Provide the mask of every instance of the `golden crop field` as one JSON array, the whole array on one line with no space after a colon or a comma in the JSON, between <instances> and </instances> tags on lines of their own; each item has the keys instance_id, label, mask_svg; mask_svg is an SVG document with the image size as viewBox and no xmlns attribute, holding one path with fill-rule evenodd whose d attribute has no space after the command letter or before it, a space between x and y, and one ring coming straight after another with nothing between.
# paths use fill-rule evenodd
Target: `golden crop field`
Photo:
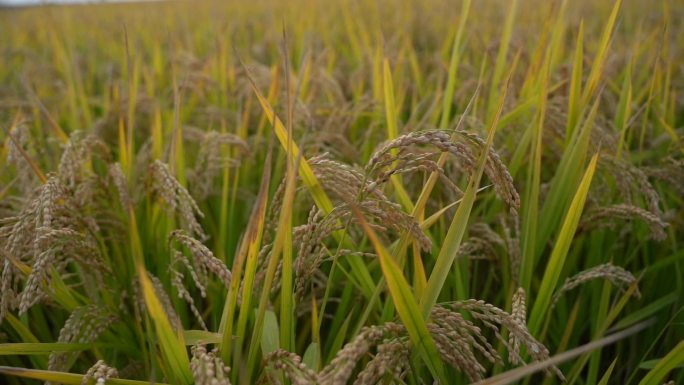
<instances>
[{"instance_id":1,"label":"golden crop field","mask_svg":"<svg viewBox=\"0 0 684 385\"><path fill-rule=\"evenodd\" d=\"M0 384L287 384L298 385L443 384L506 384L655 385L684 383L684 4L679 0L327 0L204 1L0 7Z\"/></svg>"}]
</instances>

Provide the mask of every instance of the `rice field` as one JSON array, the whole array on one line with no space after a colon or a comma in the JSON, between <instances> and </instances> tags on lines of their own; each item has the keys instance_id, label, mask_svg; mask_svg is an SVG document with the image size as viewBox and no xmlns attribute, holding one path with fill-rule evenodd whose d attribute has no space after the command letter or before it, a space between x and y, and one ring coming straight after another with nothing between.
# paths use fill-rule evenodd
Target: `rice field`
<instances>
[{"instance_id":1,"label":"rice field","mask_svg":"<svg viewBox=\"0 0 684 385\"><path fill-rule=\"evenodd\" d=\"M655 385L684 383L684 4L677 0L458 0L293 0L211 1L193 1L0 8L0 384L324 384L604 384Z\"/></svg>"}]
</instances>

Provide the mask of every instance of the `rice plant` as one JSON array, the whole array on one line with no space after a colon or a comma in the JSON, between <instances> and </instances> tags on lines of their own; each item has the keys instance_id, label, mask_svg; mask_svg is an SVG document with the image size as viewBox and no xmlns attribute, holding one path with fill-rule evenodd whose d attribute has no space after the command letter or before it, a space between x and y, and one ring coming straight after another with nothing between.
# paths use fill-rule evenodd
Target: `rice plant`
<instances>
[{"instance_id":1,"label":"rice plant","mask_svg":"<svg viewBox=\"0 0 684 385\"><path fill-rule=\"evenodd\" d=\"M684 72L684 4L676 0L552 1L524 0L448 0L200 1L0 8L0 383L7 384L429 384L675 384L684 382Z\"/></svg>"}]
</instances>

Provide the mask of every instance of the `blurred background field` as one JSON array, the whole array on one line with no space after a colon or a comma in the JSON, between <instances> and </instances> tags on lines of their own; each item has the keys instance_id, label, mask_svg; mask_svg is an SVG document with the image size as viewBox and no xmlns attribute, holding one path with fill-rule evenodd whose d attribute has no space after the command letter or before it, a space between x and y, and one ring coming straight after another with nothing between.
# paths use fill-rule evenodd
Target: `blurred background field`
<instances>
[{"instance_id":1,"label":"blurred background field","mask_svg":"<svg viewBox=\"0 0 684 385\"><path fill-rule=\"evenodd\" d=\"M527 373L521 383L652 384L684 381L684 256L683 241L684 153L683 3L674 0L572 1L253 0L249 1L184 1L0 7L0 343L0 383L76 383L106 378L108 383L179 383L407 384L466 383L497 377L517 381L514 370L627 329L630 334L603 348L584 352L543 372Z\"/></svg>"}]
</instances>

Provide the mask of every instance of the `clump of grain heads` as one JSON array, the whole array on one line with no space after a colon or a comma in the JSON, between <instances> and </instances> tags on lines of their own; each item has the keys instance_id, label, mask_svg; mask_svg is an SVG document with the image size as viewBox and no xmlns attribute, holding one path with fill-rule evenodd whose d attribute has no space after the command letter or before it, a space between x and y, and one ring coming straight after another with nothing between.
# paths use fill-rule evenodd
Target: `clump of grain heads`
<instances>
[{"instance_id":1,"label":"clump of grain heads","mask_svg":"<svg viewBox=\"0 0 684 385\"><path fill-rule=\"evenodd\" d=\"M294 262L296 276L295 285L297 294L302 296L306 284L316 272L321 263L326 260L328 254L338 256L340 252L330 252L324 243L334 232L347 229L348 234L354 234L349 224L355 224L356 220L350 209L351 205L357 206L372 226L384 233L390 230L397 234L409 233L416 239L423 250L430 250L431 242L420 227L416 219L402 210L400 205L392 201L378 188L378 184L370 181L364 173L348 165L329 159L326 153L308 160L315 175L323 187L330 195L336 203L335 209L327 215L315 206L310 210L307 223L294 228L293 242L298 252ZM269 215L268 228L273 231L282 202L281 198L285 187L284 179L276 191ZM259 266L266 266L270 257L269 231L264 236L264 245L259 254ZM256 278L256 282L261 282L265 269L261 268ZM360 255L372 255L364 252L351 252ZM278 274L273 288L277 288Z\"/></svg>"},{"instance_id":2,"label":"clump of grain heads","mask_svg":"<svg viewBox=\"0 0 684 385\"><path fill-rule=\"evenodd\" d=\"M311 210L307 223L294 229L293 243L298 251L294 264L296 274L295 285L297 293L302 295L305 285L317 270L321 263L327 259L328 254L336 256L341 255L340 250L332 251L325 246L324 241L336 231L345 229L349 232L348 224L356 224L356 220L347 204L340 204L327 215L315 207ZM416 239L423 248L429 247L429 240L418 226L414 219L402 212L395 206L395 211L383 211L387 206L383 204L378 205L378 201L368 199L363 201L357 206L375 229L384 233L391 229L399 233L405 231L416 235ZM365 256L373 256L373 254L354 251L350 252Z\"/></svg>"},{"instance_id":3,"label":"clump of grain heads","mask_svg":"<svg viewBox=\"0 0 684 385\"><path fill-rule=\"evenodd\" d=\"M611 263L605 263L583 271L572 277L567 278L562 287L556 293L553 298L552 306L554 306L563 294L589 281L597 279L606 279L614 285L620 288L636 284L637 280L632 273L619 266L616 266ZM640 295L638 287L633 294L639 298Z\"/></svg>"},{"instance_id":4,"label":"clump of grain heads","mask_svg":"<svg viewBox=\"0 0 684 385\"><path fill-rule=\"evenodd\" d=\"M339 350L335 357L326 367L322 369L318 376L319 383L335 385L341 385L346 384L359 360L360 360L368 353L370 349L388 336L401 334L404 328L399 325L392 323L387 323L380 326L375 326L364 328L354 339Z\"/></svg>"},{"instance_id":5,"label":"clump of grain heads","mask_svg":"<svg viewBox=\"0 0 684 385\"><path fill-rule=\"evenodd\" d=\"M641 169L623 160L617 160L612 157L601 156L599 160L600 164L614 180L617 186L617 190L627 204L634 206L641 206L640 201L645 201L646 208L654 215L661 217L662 215L659 205L660 197L649 181L646 173Z\"/></svg>"},{"instance_id":6,"label":"clump of grain heads","mask_svg":"<svg viewBox=\"0 0 684 385\"><path fill-rule=\"evenodd\" d=\"M485 361L493 363L502 361L496 350L482 334L480 329L457 312L439 306L434 308L431 314L431 321L428 325L428 329L437 347L438 352L444 361L464 374L472 381L481 380L486 370L479 357L483 357Z\"/></svg>"},{"instance_id":7,"label":"clump of grain heads","mask_svg":"<svg viewBox=\"0 0 684 385\"><path fill-rule=\"evenodd\" d=\"M91 269L92 274L83 278L95 281L107 268L103 262L94 235L99 229L93 217L81 214L81 206L75 196L75 192L68 187L59 175L49 175L47 181L39 187L18 214L1 220L0 235L0 246L3 250L2 294L0 298L0 321L8 311L18 307L21 313L46 296L45 283L53 267L59 274L63 273L70 262L76 262ZM24 275L28 276L22 290L21 283Z\"/></svg>"},{"instance_id":8,"label":"clump of grain heads","mask_svg":"<svg viewBox=\"0 0 684 385\"><path fill-rule=\"evenodd\" d=\"M353 384L356 385L374 385L380 383L383 379L388 377L395 381L402 381L409 369L409 348L407 342L399 339L393 339L380 344L377 348L377 353L358 375Z\"/></svg>"},{"instance_id":9,"label":"clump of grain heads","mask_svg":"<svg viewBox=\"0 0 684 385\"><path fill-rule=\"evenodd\" d=\"M2 238L6 248L12 255L23 256L28 253L33 246L33 232L38 228L49 229L69 222L72 218L64 218L72 207L65 207L70 203L68 199L69 193L67 189L57 176L51 175L46 182L41 186L18 214L14 217L3 219Z\"/></svg>"},{"instance_id":10,"label":"clump of grain heads","mask_svg":"<svg viewBox=\"0 0 684 385\"><path fill-rule=\"evenodd\" d=\"M192 347L192 359L190 363L191 370L196 384L217 385L230 385L229 375L230 369L225 366L221 358L217 356L217 349L208 352L205 345L196 345Z\"/></svg>"},{"instance_id":11,"label":"clump of grain heads","mask_svg":"<svg viewBox=\"0 0 684 385\"><path fill-rule=\"evenodd\" d=\"M510 353L517 355L516 362L523 362L521 357L516 354L514 347L508 345L508 341L503 338L500 333L500 327L505 327L522 345L526 347L529 355L535 361L543 361L549 358L549 353L548 349L534 338L527 329L526 325L516 317L492 305L480 300L470 299L471 300L459 301L444 306L456 311L466 311L476 320L481 322L484 326L493 331L497 339L505 345ZM547 372L554 373L561 379L565 378L556 366L547 369Z\"/></svg>"},{"instance_id":12,"label":"clump of grain heads","mask_svg":"<svg viewBox=\"0 0 684 385\"><path fill-rule=\"evenodd\" d=\"M63 343L75 343L88 344L94 342L102 332L118 319L106 309L95 305L88 305L82 307L76 308L71 314L60 331L59 335L58 342ZM48 370L59 371L66 370L68 362L71 358L78 354L78 352L54 352L49 355L48 366Z\"/></svg>"},{"instance_id":13,"label":"clump of grain heads","mask_svg":"<svg viewBox=\"0 0 684 385\"><path fill-rule=\"evenodd\" d=\"M355 204L369 218L375 219L377 223L381 224L399 233L408 232L417 240L423 250L428 250L431 245L429 238L427 238L414 218L402 210L401 206L391 200L378 188L383 182L373 181L369 179L368 175L348 165L329 159L326 154L310 159L310 164L317 178L328 192L341 201L341 206ZM343 212L348 211L344 208Z\"/></svg>"},{"instance_id":14,"label":"clump of grain heads","mask_svg":"<svg viewBox=\"0 0 684 385\"><path fill-rule=\"evenodd\" d=\"M436 130L427 131L418 131L403 135L380 146L374 153L366 166L367 175L372 176L377 183L385 182L391 175L422 169L432 171L439 171L436 163L424 154L416 155L409 151L411 147L429 145L435 147L441 152L447 152L453 155L461 162L464 169L470 174L475 171L480 153L486 147L483 139L476 135L465 131L456 131L457 140L453 142L448 132ZM512 178L507 169L495 151L490 149L485 166L485 172L493 184L498 195L514 212L520 207L520 198L513 184Z\"/></svg>"},{"instance_id":15,"label":"clump of grain heads","mask_svg":"<svg viewBox=\"0 0 684 385\"><path fill-rule=\"evenodd\" d=\"M326 238L331 235L334 231L343 229L334 213L329 219L317 207L313 206L309 213L306 225L299 226L294 229L294 244L297 245L297 255L294 261L295 277L295 292L301 297L306 289L306 285L324 260L326 259L327 249L323 243Z\"/></svg>"},{"instance_id":16,"label":"clump of grain heads","mask_svg":"<svg viewBox=\"0 0 684 385\"><path fill-rule=\"evenodd\" d=\"M173 250L172 264L169 267L172 283L179 293L179 297L183 298L191 307L193 313L200 323L203 329L207 330L206 325L199 311L196 307L192 296L185 286L183 268L189 272L195 285L200 291L201 297L206 298L206 289L209 283L209 273L216 275L227 289L230 286L231 274L224 262L215 257L211 251L198 240L192 237L182 230L175 230L169 234L169 246L173 249L173 241L184 247L190 252L193 260L188 259L182 251L177 250Z\"/></svg>"},{"instance_id":17,"label":"clump of grain heads","mask_svg":"<svg viewBox=\"0 0 684 385\"><path fill-rule=\"evenodd\" d=\"M105 160L109 160L109 147L93 134L85 134L79 131L75 131L71 136L62 154L58 168L60 177L66 186L72 189L81 182L88 175L92 173L85 166L89 164L93 155Z\"/></svg>"},{"instance_id":18,"label":"clump of grain heads","mask_svg":"<svg viewBox=\"0 0 684 385\"><path fill-rule=\"evenodd\" d=\"M57 272L64 272L69 261L75 261L90 269L91 275L96 281L100 279L102 273L110 269L101 261L97 247L92 238L87 237L73 229L65 228L63 229L42 229L40 236L36 238L36 244L40 251L35 258L31 272L28 277L20 299L19 308L20 313L24 313L45 295L43 284L47 279L51 269L55 268Z\"/></svg>"},{"instance_id":19,"label":"clump of grain heads","mask_svg":"<svg viewBox=\"0 0 684 385\"><path fill-rule=\"evenodd\" d=\"M282 349L278 349L275 351L270 353L264 357L264 362L269 363L277 370L282 370L289 379L296 385L311 385L319 383L317 374L303 363L298 355ZM278 380L274 377L269 376L269 381L272 383L278 383Z\"/></svg>"},{"instance_id":20,"label":"clump of grain heads","mask_svg":"<svg viewBox=\"0 0 684 385\"><path fill-rule=\"evenodd\" d=\"M9 258L4 250L0 249L0 251L3 261L3 267L0 285L1 290L0 297L0 323L9 311L17 306L17 291L16 287L18 287L20 274L17 268Z\"/></svg>"},{"instance_id":21,"label":"clump of grain heads","mask_svg":"<svg viewBox=\"0 0 684 385\"><path fill-rule=\"evenodd\" d=\"M113 378L118 378L118 373L117 369L110 367L106 364L104 360L98 360L86 373L83 378L80 385L87 385L90 380L94 380L96 385L106 384L107 380Z\"/></svg>"},{"instance_id":22,"label":"clump of grain heads","mask_svg":"<svg viewBox=\"0 0 684 385\"><path fill-rule=\"evenodd\" d=\"M179 216L184 226L192 235L197 236L204 240L207 237L197 220L195 216L203 217L203 214L190 194L178 181L172 174L168 166L159 160L155 160L149 167L151 176L151 187L153 192L157 194L168 207L171 212Z\"/></svg>"},{"instance_id":23,"label":"clump of grain heads","mask_svg":"<svg viewBox=\"0 0 684 385\"><path fill-rule=\"evenodd\" d=\"M215 257L211 251L203 244L198 240L192 237L183 230L174 230L169 235L169 241L170 245L174 241L188 249L192 257L192 265L188 264L185 266L190 270L194 271L193 276L197 278L196 283L202 292L203 297L206 295L205 288L208 281L208 273L213 273L219 278L226 288L229 287L231 279L231 273L223 261Z\"/></svg>"},{"instance_id":24,"label":"clump of grain heads","mask_svg":"<svg viewBox=\"0 0 684 385\"><path fill-rule=\"evenodd\" d=\"M427 326L431 336L443 361L464 374L472 381L483 380L486 369L483 362L503 364L503 361L493 344L487 338L483 329L474 323L479 322L487 329L494 332L496 337L509 351L509 361L515 365L523 362L519 352L519 345L525 346L533 360L542 361L549 358L549 353L545 346L531 336L525 325L524 291L519 290L514 299L514 307L513 315L482 301L473 300L461 301L442 306L436 306L432 311ZM329 364L317 374L300 362L301 358L294 353L279 350L265 357L266 362L273 363L276 369L282 369L287 377L301 385L320 384L342 385L347 383L359 363L375 349L376 352L357 375L354 384L362 385L375 384L387 375L397 380L402 380L410 368L407 364L410 351L410 343L406 329L400 324L390 322L377 326L366 327L339 351ZM505 327L510 333L510 340L505 340L500 333L500 327ZM563 380L562 373L553 366L549 371L555 373ZM467 320L460 312L467 311L475 321ZM271 383L277 383L277 379L271 378Z\"/></svg>"},{"instance_id":25,"label":"clump of grain heads","mask_svg":"<svg viewBox=\"0 0 684 385\"><path fill-rule=\"evenodd\" d=\"M365 186L367 177L359 170L347 164L331 159L328 153L323 154L310 158L309 162L316 177L326 190L332 197L343 202L351 202L356 201ZM374 194L382 194L378 190Z\"/></svg>"}]
</instances>

